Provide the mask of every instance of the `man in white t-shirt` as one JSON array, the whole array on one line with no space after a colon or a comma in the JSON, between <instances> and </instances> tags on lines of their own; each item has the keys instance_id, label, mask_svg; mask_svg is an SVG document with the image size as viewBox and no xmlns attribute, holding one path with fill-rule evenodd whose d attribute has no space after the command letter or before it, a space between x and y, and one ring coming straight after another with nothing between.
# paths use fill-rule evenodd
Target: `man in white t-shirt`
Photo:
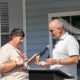
<instances>
[{"instance_id":1,"label":"man in white t-shirt","mask_svg":"<svg viewBox=\"0 0 80 80\"><path fill-rule=\"evenodd\" d=\"M0 67L1 79L0 80L28 80L28 75L29 77L27 70L25 73L24 69L24 65L23 67L24 64L25 58L24 52L23 54L19 49L20 46L23 41L23 39L25 35L23 31L24 30L18 29L20 28L16 28L12 30L10 34L10 41L6 44L1 47L0 52Z\"/></svg>"},{"instance_id":2,"label":"man in white t-shirt","mask_svg":"<svg viewBox=\"0 0 80 80\"><path fill-rule=\"evenodd\" d=\"M54 48L52 52L52 58L50 58L45 61L41 61L37 60L36 64L38 65L45 66L50 65L50 69L57 69L61 70L67 74L72 75L70 76L74 76L74 79L69 79L72 80L77 80L77 67L79 52L79 45L77 41L74 37L64 30L64 24L63 24L61 19L54 19L54 20L50 22L49 27L50 32L53 37L58 39L60 40L56 43ZM39 59L39 56L37 56L36 59Z\"/></svg>"}]
</instances>

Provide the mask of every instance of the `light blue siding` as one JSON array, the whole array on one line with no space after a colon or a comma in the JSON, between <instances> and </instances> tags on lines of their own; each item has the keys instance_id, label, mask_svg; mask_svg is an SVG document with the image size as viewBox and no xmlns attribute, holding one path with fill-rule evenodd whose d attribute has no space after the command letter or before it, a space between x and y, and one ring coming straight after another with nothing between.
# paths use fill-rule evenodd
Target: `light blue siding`
<instances>
[{"instance_id":1,"label":"light blue siding","mask_svg":"<svg viewBox=\"0 0 80 80\"><path fill-rule=\"evenodd\" d=\"M27 16L26 14L27 18L26 16L27 20L27 25L26 23L27 27L27 41L28 45L27 46L29 47L28 50L29 55L31 54L35 54L33 53L38 52L44 48L49 42L48 23L48 13L62 12L75 11L80 10L80 0L26 0L26 10ZM30 47L28 46L31 46L31 49ZM40 46L42 45L43 47Z\"/></svg>"}]
</instances>

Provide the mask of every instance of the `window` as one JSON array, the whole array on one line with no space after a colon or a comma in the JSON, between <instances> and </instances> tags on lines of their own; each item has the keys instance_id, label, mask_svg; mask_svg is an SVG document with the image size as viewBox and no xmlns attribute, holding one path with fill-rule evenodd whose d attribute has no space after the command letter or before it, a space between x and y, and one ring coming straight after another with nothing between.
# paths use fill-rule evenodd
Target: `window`
<instances>
[{"instance_id":1,"label":"window","mask_svg":"<svg viewBox=\"0 0 80 80\"><path fill-rule=\"evenodd\" d=\"M80 45L80 11L76 11L72 12L68 12L56 13L50 13L48 14L49 22L55 18L61 18L65 26L65 29L71 33L71 34L75 36L79 43ZM54 47L55 42L54 38L53 40L50 34L49 35L49 44L52 46L50 50L51 52L52 50L53 45Z\"/></svg>"},{"instance_id":2,"label":"window","mask_svg":"<svg viewBox=\"0 0 80 80\"><path fill-rule=\"evenodd\" d=\"M9 27L8 14L8 3L0 3L0 46L1 46L8 42L9 40Z\"/></svg>"}]
</instances>

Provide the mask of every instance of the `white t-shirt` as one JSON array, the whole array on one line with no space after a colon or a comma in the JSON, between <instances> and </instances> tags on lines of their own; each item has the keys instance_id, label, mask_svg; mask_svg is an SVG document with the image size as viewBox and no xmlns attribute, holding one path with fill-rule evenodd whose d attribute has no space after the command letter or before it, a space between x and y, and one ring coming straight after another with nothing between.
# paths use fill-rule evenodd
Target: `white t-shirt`
<instances>
[{"instance_id":1,"label":"white t-shirt","mask_svg":"<svg viewBox=\"0 0 80 80\"><path fill-rule=\"evenodd\" d=\"M13 60L13 61L17 61L22 57L18 54L18 50L20 52L18 49L12 46L8 43L4 45L0 50L0 67L3 63L8 62L9 62ZM27 73L23 71L23 67L18 67L14 68L12 71L5 73L1 73L1 80L12 80L10 79L15 80L24 80L28 79L28 73Z\"/></svg>"},{"instance_id":2,"label":"white t-shirt","mask_svg":"<svg viewBox=\"0 0 80 80\"><path fill-rule=\"evenodd\" d=\"M79 55L79 45L76 39L72 36L67 33L63 35L60 39L55 46L55 47L52 52L52 57L55 59L66 59L73 55ZM75 76L75 79L73 80L77 80L77 64L66 65L54 64L56 65L51 65L50 68L53 69L57 69L61 70L67 74L74 76Z\"/></svg>"}]
</instances>

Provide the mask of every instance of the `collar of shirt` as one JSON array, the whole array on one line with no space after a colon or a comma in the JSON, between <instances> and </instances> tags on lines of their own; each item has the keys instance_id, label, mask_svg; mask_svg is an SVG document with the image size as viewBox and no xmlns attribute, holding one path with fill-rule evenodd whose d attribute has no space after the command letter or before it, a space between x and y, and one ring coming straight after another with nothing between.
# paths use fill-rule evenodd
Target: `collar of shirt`
<instances>
[{"instance_id":1,"label":"collar of shirt","mask_svg":"<svg viewBox=\"0 0 80 80\"><path fill-rule=\"evenodd\" d=\"M68 36L68 32L67 32L62 36L61 36L59 40L63 40Z\"/></svg>"}]
</instances>

